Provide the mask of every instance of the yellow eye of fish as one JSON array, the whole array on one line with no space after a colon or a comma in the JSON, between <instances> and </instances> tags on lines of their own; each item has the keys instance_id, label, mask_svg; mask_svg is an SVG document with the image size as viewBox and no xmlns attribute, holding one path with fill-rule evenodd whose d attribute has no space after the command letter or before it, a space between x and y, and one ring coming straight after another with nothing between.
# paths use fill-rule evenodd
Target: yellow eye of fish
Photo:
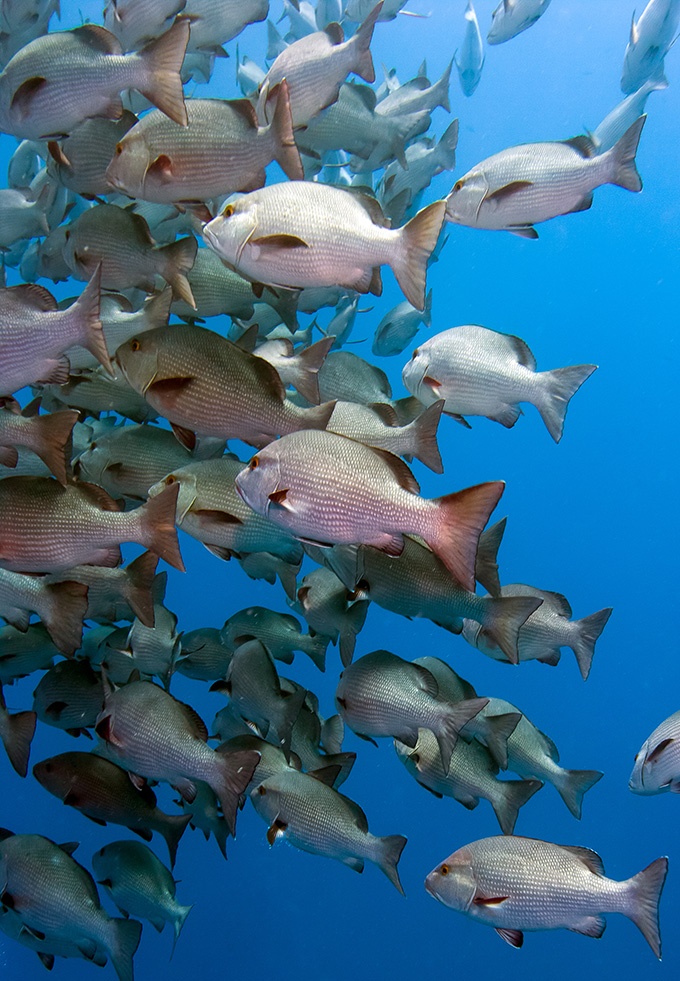
<instances>
[{"instance_id":1,"label":"yellow eye of fish","mask_svg":"<svg viewBox=\"0 0 680 981\"><path fill-rule=\"evenodd\" d=\"M453 193L458 192L462 189L463 185L463 182L464 181L460 180L455 183L453 189Z\"/></svg>"},{"instance_id":2,"label":"yellow eye of fish","mask_svg":"<svg viewBox=\"0 0 680 981\"><path fill-rule=\"evenodd\" d=\"M415 753L413 753L412 755L411 753L411 758L412 762L416 765L420 762L420 758L419 754Z\"/></svg>"},{"instance_id":3,"label":"yellow eye of fish","mask_svg":"<svg viewBox=\"0 0 680 981\"><path fill-rule=\"evenodd\" d=\"M445 864L443 864L440 869L440 873L443 877L444 876L448 875L449 871L449 866Z\"/></svg>"},{"instance_id":4,"label":"yellow eye of fish","mask_svg":"<svg viewBox=\"0 0 680 981\"><path fill-rule=\"evenodd\" d=\"M259 465L260 461L258 456L256 454L251 460L249 465L249 469L252 470L256 469Z\"/></svg>"},{"instance_id":5,"label":"yellow eye of fish","mask_svg":"<svg viewBox=\"0 0 680 981\"><path fill-rule=\"evenodd\" d=\"M234 212L234 208L233 204L228 204L223 211L223 217L228 218L232 216Z\"/></svg>"},{"instance_id":6,"label":"yellow eye of fish","mask_svg":"<svg viewBox=\"0 0 680 981\"><path fill-rule=\"evenodd\" d=\"M115 148L115 153L116 155L120 155L122 153L123 149L122 144L118 143Z\"/></svg>"},{"instance_id":7,"label":"yellow eye of fish","mask_svg":"<svg viewBox=\"0 0 680 981\"><path fill-rule=\"evenodd\" d=\"M261 784L258 788L258 791L259 795L264 795L266 794L266 790Z\"/></svg>"},{"instance_id":8,"label":"yellow eye of fish","mask_svg":"<svg viewBox=\"0 0 680 981\"><path fill-rule=\"evenodd\" d=\"M413 352L412 357L415 358L417 357L419 353L419 349L417 347Z\"/></svg>"},{"instance_id":9,"label":"yellow eye of fish","mask_svg":"<svg viewBox=\"0 0 680 981\"><path fill-rule=\"evenodd\" d=\"M168 475L165 479L166 486L167 485L171 485L175 483L176 479L174 475Z\"/></svg>"},{"instance_id":10,"label":"yellow eye of fish","mask_svg":"<svg viewBox=\"0 0 680 981\"><path fill-rule=\"evenodd\" d=\"M141 343L138 339L134 338L131 342L130 346L132 351L135 352L139 351L141 348Z\"/></svg>"}]
</instances>

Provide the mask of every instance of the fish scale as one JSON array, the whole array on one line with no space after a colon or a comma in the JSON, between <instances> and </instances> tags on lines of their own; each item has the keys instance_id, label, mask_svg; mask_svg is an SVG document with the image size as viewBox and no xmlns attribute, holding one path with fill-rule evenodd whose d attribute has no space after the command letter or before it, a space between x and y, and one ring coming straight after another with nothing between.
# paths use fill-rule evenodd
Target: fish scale
<instances>
[{"instance_id":1,"label":"fish scale","mask_svg":"<svg viewBox=\"0 0 680 981\"><path fill-rule=\"evenodd\" d=\"M196 317L205 318L226 314L245 319L253 316L254 295L252 284L224 265L215 252L208 248L198 248L194 265L188 274L188 278L196 305L195 309L182 300L175 300L172 305L172 312L182 318Z\"/></svg>"}]
</instances>

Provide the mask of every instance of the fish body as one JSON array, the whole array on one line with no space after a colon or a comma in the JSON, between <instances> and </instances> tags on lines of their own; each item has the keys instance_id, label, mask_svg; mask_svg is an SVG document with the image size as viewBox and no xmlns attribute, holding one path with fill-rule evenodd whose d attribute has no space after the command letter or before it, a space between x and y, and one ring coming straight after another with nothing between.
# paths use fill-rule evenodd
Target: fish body
<instances>
[{"instance_id":1,"label":"fish body","mask_svg":"<svg viewBox=\"0 0 680 981\"><path fill-rule=\"evenodd\" d=\"M53 383L41 387L41 398L43 406L53 412L66 406L80 410L86 415L97 417L102 413L114 411L135 422L144 422L157 420L158 414L141 395L132 388L119 371L114 378L100 365L97 369L84 371L76 375L69 376L68 381L63 384Z\"/></svg>"},{"instance_id":2,"label":"fish body","mask_svg":"<svg viewBox=\"0 0 680 981\"><path fill-rule=\"evenodd\" d=\"M599 155L612 148L630 127L644 112L648 97L653 91L660 91L668 87L668 81L662 76L647 80L637 89L625 98L604 118L591 135L592 140Z\"/></svg>"},{"instance_id":3,"label":"fish body","mask_svg":"<svg viewBox=\"0 0 680 981\"><path fill-rule=\"evenodd\" d=\"M263 21L267 18L269 10L269 0L187 0L183 13L191 20L191 35L189 45L189 51L207 52L222 57L226 54L222 45L235 38L250 24Z\"/></svg>"},{"instance_id":4,"label":"fish body","mask_svg":"<svg viewBox=\"0 0 680 981\"><path fill-rule=\"evenodd\" d=\"M299 622L291 615L278 613L263 607L256 606L247 608L231 615L222 628L220 635L223 644L233 651L248 640L260 640L274 659L290 664L294 658L294 652L301 651L309 656L312 661L321 671L325 671L325 662L327 639L302 633Z\"/></svg>"},{"instance_id":5,"label":"fish body","mask_svg":"<svg viewBox=\"0 0 680 981\"><path fill-rule=\"evenodd\" d=\"M18 460L17 447L24 447L32 451L43 460L60 482L65 485L67 480L67 449L78 414L72 411L57 412L51 415L23 415L18 404L14 399L5 399L4 403L0 399L0 461L6 466L12 467Z\"/></svg>"},{"instance_id":6,"label":"fish body","mask_svg":"<svg viewBox=\"0 0 680 981\"><path fill-rule=\"evenodd\" d=\"M654 78L663 77L665 55L677 38L680 22L680 3L676 0L649 0L637 22L633 13L629 42L626 48L621 81L621 90L627 94L631 94L647 81Z\"/></svg>"},{"instance_id":7,"label":"fish body","mask_svg":"<svg viewBox=\"0 0 680 981\"><path fill-rule=\"evenodd\" d=\"M487 43L492 45L506 42L531 27L545 12L551 0L502 0L492 13L492 24L487 35Z\"/></svg>"},{"instance_id":8,"label":"fish body","mask_svg":"<svg viewBox=\"0 0 680 981\"><path fill-rule=\"evenodd\" d=\"M153 625L154 610L151 592L158 563L158 556L147 550L123 568L109 568L85 565L74 567L61 573L52 574L46 577L46 583L72 582L84 585L87 590L86 594L87 610L85 618L106 623L114 623L120 620L131 620L137 617L149 626Z\"/></svg>"},{"instance_id":9,"label":"fish body","mask_svg":"<svg viewBox=\"0 0 680 981\"><path fill-rule=\"evenodd\" d=\"M114 187L106 176L107 168L114 154L116 146L137 122L137 116L125 109L119 120L96 117L83 121L61 142L48 141L49 158L47 164L48 173L54 175L63 186L87 198L113 193Z\"/></svg>"},{"instance_id":10,"label":"fish body","mask_svg":"<svg viewBox=\"0 0 680 981\"><path fill-rule=\"evenodd\" d=\"M658 794L669 790L674 793L680 792L680 764L678 754L680 727L680 712L676 712L660 724L647 739L635 757L635 764L629 782L629 789L634 793L642 795Z\"/></svg>"},{"instance_id":11,"label":"fish body","mask_svg":"<svg viewBox=\"0 0 680 981\"><path fill-rule=\"evenodd\" d=\"M124 51L136 50L169 28L178 14L183 10L186 0L109 0L104 10L104 26L117 37Z\"/></svg>"},{"instance_id":12,"label":"fish body","mask_svg":"<svg viewBox=\"0 0 680 981\"><path fill-rule=\"evenodd\" d=\"M173 300L171 311L184 320L196 318L204 319L225 314L245 319L252 317L254 312L254 297L252 285L223 263L217 254L208 248L198 248L193 266L187 275L195 306L182 299Z\"/></svg>"},{"instance_id":13,"label":"fish body","mask_svg":"<svg viewBox=\"0 0 680 981\"><path fill-rule=\"evenodd\" d=\"M527 144L509 148L481 162L457 181L447 199L446 217L449 222L477 228L507 230L522 237L537 238L534 224L557 216L590 208L594 189L610 182L632 191L641 191L642 183L635 166L635 154L646 117L642 116L629 128L616 145L606 152L598 155L591 138L580 136L568 141Z\"/></svg>"},{"instance_id":14,"label":"fish body","mask_svg":"<svg viewBox=\"0 0 680 981\"><path fill-rule=\"evenodd\" d=\"M0 627L0 685L12 684L18 679L29 675L36 671L49 669L60 652L51 639L47 630L42 622L30 624L26 630L22 631L11 625Z\"/></svg>"},{"instance_id":15,"label":"fish body","mask_svg":"<svg viewBox=\"0 0 680 981\"><path fill-rule=\"evenodd\" d=\"M83 624L88 608L88 589L86 585L68 579L58 584L46 582L42 579L2 569L0 573L0 616L18 629L25 631L28 627L31 614L35 613L43 622L56 646L66 655L72 655L81 644Z\"/></svg>"},{"instance_id":16,"label":"fish body","mask_svg":"<svg viewBox=\"0 0 680 981\"><path fill-rule=\"evenodd\" d=\"M524 931L565 928L592 937L601 937L606 925L603 914L611 912L623 913L638 926L657 957L662 956L658 919L658 905L668 868L668 859L660 858L631 879L620 882L606 877L601 857L588 848L559 845L531 838L515 837L484 838L460 848L429 874L425 881L425 889L443 904L495 928L502 938L516 948L522 945Z\"/></svg>"},{"instance_id":17,"label":"fish body","mask_svg":"<svg viewBox=\"0 0 680 981\"><path fill-rule=\"evenodd\" d=\"M478 87L484 62L483 44L476 13L471 1L469 0L465 13L465 33L461 47L456 54L455 63L458 71L461 88L465 96L470 97Z\"/></svg>"},{"instance_id":18,"label":"fish body","mask_svg":"<svg viewBox=\"0 0 680 981\"><path fill-rule=\"evenodd\" d=\"M104 692L100 675L94 671L88 660L66 660L59 662L48 670L39 681L33 693L33 709L41 722L64 730L75 736L82 734L91 737L87 729L94 726L104 700Z\"/></svg>"},{"instance_id":19,"label":"fish body","mask_svg":"<svg viewBox=\"0 0 680 981\"><path fill-rule=\"evenodd\" d=\"M390 405L377 403L370 406L364 406L358 403L341 401L336 404L326 430L409 459L415 457L436 473L443 473L443 467L437 443L437 432L442 406L438 404L430 406L413 421L405 426L398 426L396 414Z\"/></svg>"},{"instance_id":20,"label":"fish body","mask_svg":"<svg viewBox=\"0 0 680 981\"><path fill-rule=\"evenodd\" d=\"M381 320L376 329L372 345L372 354L382 357L394 356L403 352L410 342L416 336L421 325L431 326L431 315L432 291L430 290L426 298L425 310L421 312L416 310L408 301L403 301L388 312Z\"/></svg>"},{"instance_id":21,"label":"fish body","mask_svg":"<svg viewBox=\"0 0 680 981\"><path fill-rule=\"evenodd\" d=\"M221 638L221 632L218 628L205 627L183 633L181 640L181 652L176 664L176 670L188 677L204 681L214 681L225 677L233 652L223 642Z\"/></svg>"},{"instance_id":22,"label":"fish body","mask_svg":"<svg viewBox=\"0 0 680 981\"><path fill-rule=\"evenodd\" d=\"M420 74L408 82L395 88L378 101L375 112L382 115L401 115L425 111L430 114L438 105L450 112L449 97L450 77L453 61L450 61L439 80L432 85L424 74Z\"/></svg>"}]
</instances>

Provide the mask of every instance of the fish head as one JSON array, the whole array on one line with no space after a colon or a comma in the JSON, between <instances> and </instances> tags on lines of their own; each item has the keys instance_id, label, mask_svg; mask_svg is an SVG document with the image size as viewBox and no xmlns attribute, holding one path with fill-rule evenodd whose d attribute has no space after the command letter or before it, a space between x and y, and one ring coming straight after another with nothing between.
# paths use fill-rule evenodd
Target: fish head
<instances>
[{"instance_id":1,"label":"fish head","mask_svg":"<svg viewBox=\"0 0 680 981\"><path fill-rule=\"evenodd\" d=\"M250 195L242 195L229 200L221 213L205 225L202 232L205 243L224 260L230 264L237 265L245 247L257 229L257 204L249 199Z\"/></svg>"},{"instance_id":2,"label":"fish head","mask_svg":"<svg viewBox=\"0 0 680 981\"><path fill-rule=\"evenodd\" d=\"M61 799L67 796L77 775L74 767L66 760L59 757L52 757L36 763L33 767L33 774L35 778L48 792Z\"/></svg>"},{"instance_id":3,"label":"fish head","mask_svg":"<svg viewBox=\"0 0 680 981\"><path fill-rule=\"evenodd\" d=\"M273 507L279 507L275 502L277 492L285 489L281 483L281 476L278 452L274 443L252 457L249 463L235 478L235 486L238 493L248 506L257 513L267 517Z\"/></svg>"},{"instance_id":4,"label":"fish head","mask_svg":"<svg viewBox=\"0 0 680 981\"><path fill-rule=\"evenodd\" d=\"M471 171L456 181L446 200L446 220L452 223L473 227L476 225L481 209L489 190L487 178L483 171Z\"/></svg>"},{"instance_id":5,"label":"fish head","mask_svg":"<svg viewBox=\"0 0 680 981\"><path fill-rule=\"evenodd\" d=\"M149 497L154 497L161 493L169 486L175 484L179 485L176 508L176 522L180 526L197 499L197 478L195 472L181 468L170 473L149 488Z\"/></svg>"},{"instance_id":6,"label":"fish head","mask_svg":"<svg viewBox=\"0 0 680 981\"><path fill-rule=\"evenodd\" d=\"M252 803L259 816L271 825L274 823L280 812L281 803L280 798L280 792L273 786L271 778L264 781L252 790L250 797Z\"/></svg>"},{"instance_id":7,"label":"fish head","mask_svg":"<svg viewBox=\"0 0 680 981\"><path fill-rule=\"evenodd\" d=\"M467 912L472 905L477 888L471 861L471 857L467 848L463 848L455 852L432 870L425 880L425 888L427 892L444 905L460 912Z\"/></svg>"},{"instance_id":8,"label":"fish head","mask_svg":"<svg viewBox=\"0 0 680 981\"><path fill-rule=\"evenodd\" d=\"M635 758L634 766L629 781L629 790L638 795L653 795L667 790L674 775L672 771L673 767L668 765L668 757L663 754L670 741L664 741L656 745L648 739L643 745Z\"/></svg>"},{"instance_id":9,"label":"fish head","mask_svg":"<svg viewBox=\"0 0 680 981\"><path fill-rule=\"evenodd\" d=\"M155 335L156 331L150 331L141 333L130 339L118 348L114 356L114 360L131 386L142 395L144 395L158 375L159 365L159 357L158 346Z\"/></svg>"},{"instance_id":10,"label":"fish head","mask_svg":"<svg viewBox=\"0 0 680 981\"><path fill-rule=\"evenodd\" d=\"M405 386L410 393L420 399L421 392L424 388L424 378L428 375L429 365L429 357L424 345L414 349L411 359L404 367L402 373L402 379Z\"/></svg>"},{"instance_id":11,"label":"fish head","mask_svg":"<svg viewBox=\"0 0 680 981\"><path fill-rule=\"evenodd\" d=\"M134 197L143 197L146 176L152 164L149 149L144 140L136 134L131 132L116 144L114 155L106 170L106 179L116 190Z\"/></svg>"}]
</instances>

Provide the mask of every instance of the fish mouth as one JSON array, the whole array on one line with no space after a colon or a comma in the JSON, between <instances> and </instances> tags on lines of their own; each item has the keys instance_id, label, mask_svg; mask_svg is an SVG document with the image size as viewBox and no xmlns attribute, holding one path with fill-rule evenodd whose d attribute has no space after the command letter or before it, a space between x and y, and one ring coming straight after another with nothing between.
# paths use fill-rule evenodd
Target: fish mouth
<instances>
[{"instance_id":1,"label":"fish mouth","mask_svg":"<svg viewBox=\"0 0 680 981\"><path fill-rule=\"evenodd\" d=\"M440 897L435 890L428 877L425 881L425 890L435 899L440 902L442 902Z\"/></svg>"}]
</instances>

